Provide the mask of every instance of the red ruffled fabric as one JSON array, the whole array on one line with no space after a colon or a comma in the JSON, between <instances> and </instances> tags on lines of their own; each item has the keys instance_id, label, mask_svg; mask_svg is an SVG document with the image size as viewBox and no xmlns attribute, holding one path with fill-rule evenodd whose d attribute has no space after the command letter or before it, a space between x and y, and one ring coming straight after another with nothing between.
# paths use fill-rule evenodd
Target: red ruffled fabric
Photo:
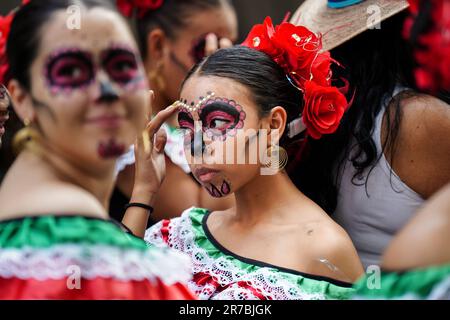
<instances>
[{"instance_id":1,"label":"red ruffled fabric","mask_svg":"<svg viewBox=\"0 0 450 320\"><path fill-rule=\"evenodd\" d=\"M68 289L68 279L39 281L34 279L27 279L9 278L11 279L0 278L0 300L195 300L196 298L183 284L166 285L159 279L152 282L148 280L140 281L121 281L113 279L97 278L92 280L82 279L80 283L80 289Z\"/></svg>"}]
</instances>

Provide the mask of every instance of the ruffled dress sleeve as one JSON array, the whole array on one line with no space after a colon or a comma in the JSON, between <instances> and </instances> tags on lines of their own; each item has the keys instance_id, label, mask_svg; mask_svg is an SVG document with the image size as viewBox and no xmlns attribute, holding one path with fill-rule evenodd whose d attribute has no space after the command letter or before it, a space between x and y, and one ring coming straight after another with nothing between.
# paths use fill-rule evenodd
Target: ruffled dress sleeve
<instances>
[{"instance_id":1,"label":"ruffled dress sleeve","mask_svg":"<svg viewBox=\"0 0 450 320\"><path fill-rule=\"evenodd\" d=\"M195 299L194 295L187 289L187 283L191 278L191 269L189 259L171 250L148 247L146 243L140 239L125 233L117 225L110 221L76 216L40 216L4 221L0 221L0 299L14 300L19 299L79 299L84 300L103 299Z\"/></svg>"}]
</instances>

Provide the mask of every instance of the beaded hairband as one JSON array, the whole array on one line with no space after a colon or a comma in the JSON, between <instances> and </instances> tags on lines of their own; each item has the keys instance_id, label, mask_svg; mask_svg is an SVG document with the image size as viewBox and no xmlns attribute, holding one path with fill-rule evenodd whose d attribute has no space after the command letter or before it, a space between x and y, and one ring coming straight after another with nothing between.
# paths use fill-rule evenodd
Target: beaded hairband
<instances>
[{"instance_id":1,"label":"beaded hairband","mask_svg":"<svg viewBox=\"0 0 450 320\"><path fill-rule=\"evenodd\" d=\"M194 106L191 106L178 100L174 104L182 108L186 109L190 112L195 112L206 102L210 99L215 96L215 93L213 92L209 92L204 98L200 99L198 103Z\"/></svg>"}]
</instances>

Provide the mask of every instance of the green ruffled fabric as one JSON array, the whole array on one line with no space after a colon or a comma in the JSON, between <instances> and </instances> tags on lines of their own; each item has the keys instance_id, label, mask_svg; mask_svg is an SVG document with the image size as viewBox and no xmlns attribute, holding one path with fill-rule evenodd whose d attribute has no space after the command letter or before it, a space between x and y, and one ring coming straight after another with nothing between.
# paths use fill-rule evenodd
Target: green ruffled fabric
<instances>
[{"instance_id":1,"label":"green ruffled fabric","mask_svg":"<svg viewBox=\"0 0 450 320\"><path fill-rule=\"evenodd\" d=\"M0 221L0 248L21 248L25 247L38 248L48 248L54 245L67 244L83 244L110 245L123 248L146 249L147 245L140 239L127 234L120 229L120 227L109 221L105 220L89 218L81 216L40 216L38 217L25 217L21 219L6 221Z\"/></svg>"},{"instance_id":2,"label":"green ruffled fabric","mask_svg":"<svg viewBox=\"0 0 450 320\"><path fill-rule=\"evenodd\" d=\"M340 286L329 282L310 278L292 273L289 273L272 268L275 271L283 278L296 286L303 292L310 294L321 294L327 298L325 299L332 299L341 300L348 299L353 295L355 290L351 287ZM227 260L231 262L242 270L242 274L247 274L262 268L260 266L252 265L226 254L222 252L210 241L205 233L202 223L203 218L209 211L205 209L193 208L190 212L191 221L195 235L195 241L198 246L205 250L210 257L215 258L226 256Z\"/></svg>"},{"instance_id":3,"label":"green ruffled fabric","mask_svg":"<svg viewBox=\"0 0 450 320\"><path fill-rule=\"evenodd\" d=\"M382 272L381 275L380 289L369 289L368 283L372 280L368 279L373 276L366 276L359 280L355 285L356 290L355 298L362 299L400 299L404 298L411 299L427 299L433 291L435 289L446 281L450 281L450 264L446 265L408 271L406 272Z\"/></svg>"}]
</instances>

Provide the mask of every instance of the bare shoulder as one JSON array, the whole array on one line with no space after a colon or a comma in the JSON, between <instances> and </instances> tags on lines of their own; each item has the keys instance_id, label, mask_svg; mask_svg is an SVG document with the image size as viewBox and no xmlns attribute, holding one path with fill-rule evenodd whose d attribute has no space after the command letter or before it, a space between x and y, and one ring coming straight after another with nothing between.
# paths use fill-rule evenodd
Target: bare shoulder
<instances>
[{"instance_id":1,"label":"bare shoulder","mask_svg":"<svg viewBox=\"0 0 450 320\"><path fill-rule=\"evenodd\" d=\"M394 160L391 164L394 170L406 184L426 199L443 187L450 179L450 139L447 138L450 131L450 105L432 96L420 94L405 94L401 101L401 111L402 115L398 135L395 146ZM386 133L386 122L383 126Z\"/></svg>"},{"instance_id":2,"label":"bare shoulder","mask_svg":"<svg viewBox=\"0 0 450 320\"><path fill-rule=\"evenodd\" d=\"M74 185L63 183L48 182L29 186L26 191L18 193L20 196L11 197L12 201L3 201L1 214L3 218L28 215L43 214L73 215L75 214L99 217L106 217L106 211L93 195L86 191Z\"/></svg>"},{"instance_id":3,"label":"bare shoulder","mask_svg":"<svg viewBox=\"0 0 450 320\"><path fill-rule=\"evenodd\" d=\"M403 138L413 144L418 144L422 148L436 149L434 142L438 145L445 145L450 146L450 139L447 139L450 128L450 105L441 100L429 95L415 95L404 98L401 103L402 109L402 121L400 134L404 133Z\"/></svg>"},{"instance_id":4,"label":"bare shoulder","mask_svg":"<svg viewBox=\"0 0 450 320\"><path fill-rule=\"evenodd\" d=\"M307 243L307 253L306 258L310 261L308 269L310 273L327 277L346 282L354 282L363 275L363 268L356 250L347 232L316 204L312 200L308 199L304 208L304 213L308 215L308 220L299 225L297 243Z\"/></svg>"},{"instance_id":5,"label":"bare shoulder","mask_svg":"<svg viewBox=\"0 0 450 320\"><path fill-rule=\"evenodd\" d=\"M400 270L439 265L446 263L450 260L450 222L450 183L438 193L431 198L418 212L414 217L398 234L390 244L383 257L383 267L390 270Z\"/></svg>"},{"instance_id":6,"label":"bare shoulder","mask_svg":"<svg viewBox=\"0 0 450 320\"><path fill-rule=\"evenodd\" d=\"M363 268L356 250L348 234L336 223L330 219L326 219L316 223L314 229L311 241L311 250L310 255L312 259L319 267L321 275L330 277L339 280L349 282L355 282L363 273Z\"/></svg>"},{"instance_id":7,"label":"bare shoulder","mask_svg":"<svg viewBox=\"0 0 450 320\"><path fill-rule=\"evenodd\" d=\"M404 97L401 102L401 106L404 119L404 125L418 132L417 136L419 137L428 131L439 133L441 130L450 128L450 105L435 97L423 94L417 94Z\"/></svg>"}]
</instances>

